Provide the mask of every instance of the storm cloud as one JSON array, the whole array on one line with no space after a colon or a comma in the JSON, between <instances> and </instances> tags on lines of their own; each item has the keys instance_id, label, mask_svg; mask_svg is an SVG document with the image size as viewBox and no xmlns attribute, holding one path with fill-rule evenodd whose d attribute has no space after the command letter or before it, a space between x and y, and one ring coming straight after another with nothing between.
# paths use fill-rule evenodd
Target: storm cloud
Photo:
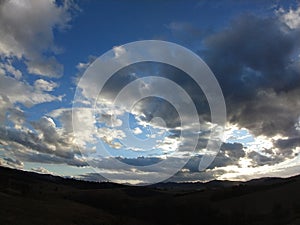
<instances>
[{"instance_id":1,"label":"storm cloud","mask_svg":"<svg viewBox=\"0 0 300 225\"><path fill-rule=\"evenodd\" d=\"M277 134L285 136L289 136L295 133L295 124L298 120L300 107L299 97L300 85L300 67L299 56L295 53L299 50L300 42L299 44L300 33L299 29L291 29L277 17L269 17L265 18L252 15L242 15L232 21L229 27L206 38L204 42L208 50L201 53L215 74L222 88L226 101L229 122L248 129L255 135L260 135L273 136Z\"/></svg>"}]
</instances>

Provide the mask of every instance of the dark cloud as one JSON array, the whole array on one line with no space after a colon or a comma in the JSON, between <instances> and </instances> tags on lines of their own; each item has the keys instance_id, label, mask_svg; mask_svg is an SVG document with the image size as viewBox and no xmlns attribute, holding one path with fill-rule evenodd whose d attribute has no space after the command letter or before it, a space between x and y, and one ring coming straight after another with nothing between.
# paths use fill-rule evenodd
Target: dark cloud
<instances>
[{"instance_id":1,"label":"dark cloud","mask_svg":"<svg viewBox=\"0 0 300 225\"><path fill-rule=\"evenodd\" d=\"M216 179L227 172L225 170L213 167L204 171L199 172L198 167L202 156L193 156L188 162L181 170L165 181L166 182L179 182L208 181ZM80 179L96 181L104 181L108 180L101 175L105 176L108 171L109 178L111 177L111 173L115 173L115 177L125 182L127 178L132 178L127 170L122 170L122 166L121 168L110 166L115 164L111 163L111 159L107 158L98 162L93 163L98 164L99 168L106 168L99 173L92 173L84 174L79 176ZM137 166L137 169L135 171L136 174L144 174L140 176L145 176L144 172L152 174L164 172L168 173L168 167L164 168L159 167L159 171L154 168L150 171L145 169L144 166L152 165L157 163L161 161L161 158L149 157L127 158L123 158L119 157L118 159L122 162L133 166ZM172 164L172 160L177 161L182 159L174 157L171 161ZM223 163L217 166L225 166ZM156 175L159 176L159 174Z\"/></svg>"},{"instance_id":2,"label":"dark cloud","mask_svg":"<svg viewBox=\"0 0 300 225\"><path fill-rule=\"evenodd\" d=\"M135 104L134 109L139 112L143 112L143 115L138 118L140 119L149 122L154 118L157 117L162 118L165 123L167 128L173 128L180 127L181 124L180 117L177 111L172 104L165 100L161 98L155 97L148 97L139 101Z\"/></svg>"},{"instance_id":3,"label":"dark cloud","mask_svg":"<svg viewBox=\"0 0 300 225\"><path fill-rule=\"evenodd\" d=\"M171 177L165 182L180 182L203 181L207 181L215 179L225 173L227 173L224 170L216 168L214 169L209 169L205 171L200 172L197 170L200 157L192 157L189 163L186 164L183 169L178 172ZM112 167L113 164L110 158L97 162L98 166L102 169L100 173L89 173L78 176L79 179L89 180L96 181L107 181L107 179L103 176L107 175L111 178L113 173L114 178L120 181L125 182L129 179L131 180L133 176L126 170L122 170L122 167ZM124 163L134 166L137 166L137 169L133 172L141 175L142 180L136 180L139 182L146 182L147 178L147 174L150 176L155 176L156 173L158 177L162 171L168 173L168 168L160 168L156 171L154 167L151 171L147 170L142 166L152 165L161 161L161 159L153 157L147 158L141 157L129 159L130 158L121 158L117 158ZM174 157L172 160L176 160L177 161L182 159ZM139 179L138 175L135 179Z\"/></svg>"},{"instance_id":4,"label":"dark cloud","mask_svg":"<svg viewBox=\"0 0 300 225\"><path fill-rule=\"evenodd\" d=\"M252 166L254 167L266 165L273 165L279 163L281 161L278 157L274 158L275 157L270 157L266 156L254 151L251 151L248 155L248 159L249 157L252 161Z\"/></svg>"},{"instance_id":5,"label":"dark cloud","mask_svg":"<svg viewBox=\"0 0 300 225\"><path fill-rule=\"evenodd\" d=\"M238 163L240 159L246 156L246 154L243 148L243 145L239 143L223 143L220 150L216 156L215 157L212 163L208 166L208 170L213 169L220 167L225 167L229 165L239 165ZM186 169L187 169L192 172L199 172L199 165L201 161L202 155L198 155L190 158L190 159L184 167Z\"/></svg>"},{"instance_id":6,"label":"dark cloud","mask_svg":"<svg viewBox=\"0 0 300 225\"><path fill-rule=\"evenodd\" d=\"M107 179L102 176L98 173L85 173L87 174L82 174L76 177L79 179L85 180L88 181L101 182L108 181Z\"/></svg>"},{"instance_id":7,"label":"dark cloud","mask_svg":"<svg viewBox=\"0 0 300 225\"><path fill-rule=\"evenodd\" d=\"M162 159L154 157L143 157L131 158L127 158L117 157L118 160L122 162L130 165L139 166L145 166L152 165L158 163L162 161Z\"/></svg>"},{"instance_id":8,"label":"dark cloud","mask_svg":"<svg viewBox=\"0 0 300 225\"><path fill-rule=\"evenodd\" d=\"M53 154L41 153L27 149L23 149L23 151L18 150L20 149L16 149L13 151L14 157L24 162L46 163L49 164L64 164L77 167L83 167L88 166L88 163L78 157L68 158L63 158Z\"/></svg>"},{"instance_id":9,"label":"dark cloud","mask_svg":"<svg viewBox=\"0 0 300 225\"><path fill-rule=\"evenodd\" d=\"M207 100L202 90L192 78L182 70L167 64L156 62L148 62L143 62L132 64L123 68L114 74L105 84L99 95L99 99L102 99L112 101L116 98L119 92L127 85L137 79L149 76L154 76L163 77L171 80L177 84L186 91L193 101L199 114L208 114L209 108ZM170 103L159 98L149 98L138 102L136 106L139 112L147 115L144 119L149 122L153 117L149 115L152 111L159 115L169 115L164 117L170 127L176 127L178 124L178 113L174 112L174 106L170 107ZM128 96L128 99L138 99L138 96ZM174 124L172 124L172 120L174 120ZM208 120L211 118L208 115Z\"/></svg>"},{"instance_id":10,"label":"dark cloud","mask_svg":"<svg viewBox=\"0 0 300 225\"><path fill-rule=\"evenodd\" d=\"M223 145L221 147L221 152L222 152L226 153L229 157L236 158L240 158L245 156L245 151L243 149L243 145L240 143L223 143Z\"/></svg>"},{"instance_id":11,"label":"dark cloud","mask_svg":"<svg viewBox=\"0 0 300 225\"><path fill-rule=\"evenodd\" d=\"M295 136L299 135L294 125L299 121L300 103L298 99L300 92L300 63L298 58L300 32L296 29L292 30L281 21L277 16L271 17L260 17L246 14L237 18L230 23L227 28L211 35L204 39L206 51L199 52L215 73L224 93L228 114L228 120L232 123L250 130L251 134L272 137L277 134L285 136ZM209 108L205 97L202 91L184 72L166 65L152 62L146 62L129 66L116 73L109 81L104 88L102 94L109 99L114 99L117 93L127 84L139 77L158 75L171 79L185 89L192 98L197 108L200 118L209 121ZM147 99L141 102L139 109L145 116L141 118L149 122L154 114L164 115L170 125L174 122L174 127L178 126L178 117L170 107L163 107L168 104ZM173 23L169 27L176 30L184 30L192 35L194 31L188 23ZM199 38L197 33L194 38Z\"/></svg>"},{"instance_id":12,"label":"dark cloud","mask_svg":"<svg viewBox=\"0 0 300 225\"><path fill-rule=\"evenodd\" d=\"M170 32L171 36L172 37L180 44L186 47L193 49L198 49L201 44L203 38L211 32L211 30L207 28L200 27L195 24L189 22L185 22L175 21L170 23L166 26Z\"/></svg>"},{"instance_id":13,"label":"dark cloud","mask_svg":"<svg viewBox=\"0 0 300 225\"><path fill-rule=\"evenodd\" d=\"M298 155L294 153L293 149L300 146L300 138L298 137L290 137L292 138L284 139L279 139L275 141L274 146L280 149L280 153L282 156L289 157L297 156Z\"/></svg>"},{"instance_id":14,"label":"dark cloud","mask_svg":"<svg viewBox=\"0 0 300 225\"><path fill-rule=\"evenodd\" d=\"M187 170L180 171L173 176L164 182L205 182L213 180L218 179L218 177L226 173L228 173L227 172L221 169L217 169L215 170L208 170L200 172L194 172Z\"/></svg>"},{"instance_id":15,"label":"dark cloud","mask_svg":"<svg viewBox=\"0 0 300 225\"><path fill-rule=\"evenodd\" d=\"M278 134L288 136L295 130L294 125L298 120L300 105L298 98L300 91L300 74L299 59L293 58L296 51L299 50L299 30L291 30L276 17L268 18L263 18L251 15L242 15L231 23L229 27L206 38L205 43L207 51L201 53L215 74L221 86L226 100L226 104L228 112L228 120L232 123L237 124L241 127L246 127L256 135L261 135L272 136Z\"/></svg>"}]
</instances>

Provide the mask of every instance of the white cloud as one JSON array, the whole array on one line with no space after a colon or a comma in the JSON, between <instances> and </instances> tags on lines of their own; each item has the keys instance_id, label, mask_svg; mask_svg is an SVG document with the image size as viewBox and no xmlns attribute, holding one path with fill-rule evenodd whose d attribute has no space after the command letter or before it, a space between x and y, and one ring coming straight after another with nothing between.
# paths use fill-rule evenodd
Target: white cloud
<instances>
[{"instance_id":1,"label":"white cloud","mask_svg":"<svg viewBox=\"0 0 300 225\"><path fill-rule=\"evenodd\" d=\"M51 54L55 54L59 52L59 48L54 43L53 29L65 29L71 19L70 11L71 5L67 0L62 6L57 6L54 0L32 0L28 1L8 0L0 2L0 55L9 58L16 57L19 59L25 59L25 63L29 72L38 75L53 77L60 77L63 72L63 66L52 56L48 57L42 53L46 52Z\"/></svg>"},{"instance_id":2,"label":"white cloud","mask_svg":"<svg viewBox=\"0 0 300 225\"><path fill-rule=\"evenodd\" d=\"M122 147L122 144L116 140L120 140L126 137L125 133L121 130L114 129L103 127L104 128L99 128L97 131L97 137L101 138L104 142L110 146L110 147L118 149Z\"/></svg>"},{"instance_id":3,"label":"white cloud","mask_svg":"<svg viewBox=\"0 0 300 225\"><path fill-rule=\"evenodd\" d=\"M2 74L0 72L0 124L4 125L7 121L11 122L15 129L20 130L29 129L23 126L23 125L26 120L25 112L16 104L19 103L27 107L31 107L37 104L48 102L57 101L61 101L63 96L55 96L45 92L46 91L51 91L57 84L53 82L48 82L40 79L36 81L35 85L33 86L29 84L25 81L21 80L18 71L14 69L15 68L8 61L7 64L3 63L0 64L4 69ZM9 75L14 74L13 77Z\"/></svg>"},{"instance_id":4,"label":"white cloud","mask_svg":"<svg viewBox=\"0 0 300 225\"><path fill-rule=\"evenodd\" d=\"M1 63L0 61L0 68L2 72L0 74L4 75L6 73L12 74L15 77L13 78L20 79L22 76L22 72L14 67L9 59L6 63Z\"/></svg>"},{"instance_id":5,"label":"white cloud","mask_svg":"<svg viewBox=\"0 0 300 225\"><path fill-rule=\"evenodd\" d=\"M161 141L159 141L156 147L163 150L165 152L171 152L171 153L175 152L178 148L180 146L181 142L179 138L174 138L166 137Z\"/></svg>"},{"instance_id":6,"label":"white cloud","mask_svg":"<svg viewBox=\"0 0 300 225\"><path fill-rule=\"evenodd\" d=\"M67 135L71 135L73 137L75 138L74 144L76 144L80 149L84 149L85 148L87 143L94 143L96 139L95 139L94 135L95 131L94 123L95 125L95 119L93 115L93 111L91 109L87 108L79 108L73 109L73 113L71 108L64 108L66 109L61 109L55 110L49 113L49 116L59 119L62 125L63 132ZM73 135L73 128L76 129L76 133Z\"/></svg>"},{"instance_id":7,"label":"white cloud","mask_svg":"<svg viewBox=\"0 0 300 225\"><path fill-rule=\"evenodd\" d=\"M36 131L40 132L39 138L40 137L44 141L49 143L53 143L59 138L59 134L56 129L56 125L53 120L54 119L45 116L40 119L40 120L36 122L32 122L32 124Z\"/></svg>"},{"instance_id":8,"label":"white cloud","mask_svg":"<svg viewBox=\"0 0 300 225\"><path fill-rule=\"evenodd\" d=\"M36 168L31 168L31 171L44 174L49 174L53 175L54 173L51 172L43 167L38 167Z\"/></svg>"},{"instance_id":9,"label":"white cloud","mask_svg":"<svg viewBox=\"0 0 300 225\"><path fill-rule=\"evenodd\" d=\"M126 53L126 49L122 46L115 46L113 49L115 58L119 58L120 57Z\"/></svg>"},{"instance_id":10,"label":"white cloud","mask_svg":"<svg viewBox=\"0 0 300 225\"><path fill-rule=\"evenodd\" d=\"M63 96L54 96L44 92L41 90L37 90L32 86L28 84L25 82L17 80L11 77L5 76L0 76L0 92L3 96L7 96L8 101L12 103L13 104L17 102L21 103L26 106L30 107L36 104L47 102L51 102L57 100L61 100Z\"/></svg>"},{"instance_id":11,"label":"white cloud","mask_svg":"<svg viewBox=\"0 0 300 225\"><path fill-rule=\"evenodd\" d=\"M4 124L4 123L6 119L6 115L8 108L12 107L12 105L7 96L3 94L2 95L0 91L0 124Z\"/></svg>"},{"instance_id":12,"label":"white cloud","mask_svg":"<svg viewBox=\"0 0 300 225\"><path fill-rule=\"evenodd\" d=\"M133 133L137 135L142 133L142 130L138 127L136 127L133 131Z\"/></svg>"},{"instance_id":13,"label":"white cloud","mask_svg":"<svg viewBox=\"0 0 300 225\"><path fill-rule=\"evenodd\" d=\"M88 58L87 62L79 62L76 66L76 67L78 71L77 75L73 78L73 83L77 85L80 79L84 73L87 68L95 61L97 57L92 55L91 54Z\"/></svg>"},{"instance_id":14,"label":"white cloud","mask_svg":"<svg viewBox=\"0 0 300 225\"><path fill-rule=\"evenodd\" d=\"M34 59L31 61L27 62L27 68L29 73L33 74L46 76L51 77L58 77L62 76L63 72L63 65L59 64L59 62L53 57L49 57L51 58L46 58Z\"/></svg>"},{"instance_id":15,"label":"white cloud","mask_svg":"<svg viewBox=\"0 0 300 225\"><path fill-rule=\"evenodd\" d=\"M17 129L23 129L23 125L26 119L24 111L17 107L14 107L7 110L7 116L8 120L12 122L14 124L14 128Z\"/></svg>"},{"instance_id":16,"label":"white cloud","mask_svg":"<svg viewBox=\"0 0 300 225\"><path fill-rule=\"evenodd\" d=\"M48 81L41 79L39 79L35 81L34 85L37 90L45 91L50 92L54 90L58 85L58 84L52 81Z\"/></svg>"},{"instance_id":17,"label":"white cloud","mask_svg":"<svg viewBox=\"0 0 300 225\"><path fill-rule=\"evenodd\" d=\"M298 5L298 8L294 9L291 8L287 11L281 8L278 11L280 18L285 24L289 26L289 28L294 29L300 28L300 5Z\"/></svg>"},{"instance_id":18,"label":"white cloud","mask_svg":"<svg viewBox=\"0 0 300 225\"><path fill-rule=\"evenodd\" d=\"M79 71L80 70L88 68L88 66L91 64L89 62L85 63L83 63L79 62L76 67Z\"/></svg>"}]
</instances>

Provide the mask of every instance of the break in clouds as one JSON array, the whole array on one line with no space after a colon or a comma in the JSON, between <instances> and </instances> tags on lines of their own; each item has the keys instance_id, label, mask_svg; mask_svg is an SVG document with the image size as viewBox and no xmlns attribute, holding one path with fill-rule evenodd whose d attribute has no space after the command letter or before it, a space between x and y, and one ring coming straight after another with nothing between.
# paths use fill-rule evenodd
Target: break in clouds
<instances>
[{"instance_id":1,"label":"break in clouds","mask_svg":"<svg viewBox=\"0 0 300 225\"><path fill-rule=\"evenodd\" d=\"M38 119L32 119L26 110L37 105L52 102L62 103L66 97L54 91L61 85L57 79L63 75L63 64L59 62L57 55L62 54L63 49L55 44L54 32L67 32L78 7L70 0L59 6L54 1L39 1L25 4L17 1L0 1L0 142L0 165L23 169L26 162L42 163L73 166L82 168L92 165L98 168L102 174L113 173L125 180L130 176L120 168L111 168L112 157L96 158L82 157L86 154L96 154L99 140L110 150L117 159L129 165L141 166L137 174L157 173L157 171L144 171L143 166L157 163L168 157L175 161L182 160L188 156L192 157L182 170L169 180L174 181L189 181L208 180L216 178L228 178L227 174L233 174L232 179L239 176L239 169L246 163L249 173L241 175L247 179L257 175L273 174L267 170L297 157L300 141L300 100L300 23L299 8L286 10L281 8L274 10L273 14L261 16L250 14L242 14L229 21L226 27L204 32L191 24L184 22L172 22L167 27L178 41L187 37L189 41L202 46L194 50L206 62L215 75L223 91L227 109L227 125L226 136L234 135L234 130L244 129L252 137L253 141L266 143L254 148L251 144L234 139L230 142L225 140L213 162L205 171L199 172L198 165L205 151L210 132L213 126L210 122L210 110L205 96L202 91L188 75L176 68L159 63L140 63L123 68L110 78L99 94L96 80L79 88L86 97L97 96L97 116L93 115L88 102L82 102L82 107L78 108L73 113L70 105L48 110ZM178 140L182 131L193 130L193 123L188 127L181 127L180 116L172 105L160 98L146 98L129 107L131 100L138 96L128 96L123 108L115 107L113 102L124 87L139 78L149 76L161 76L172 80L186 91L194 102L201 126L196 151L191 154L188 136L183 140ZM126 116L132 117L129 126L133 135L153 141L147 146L129 143L128 134L124 130ZM90 62L78 64L78 75L74 74L74 88L84 71L96 57L90 57ZM104 180L92 172L79 176L84 179ZM80 123L79 135L74 138L72 122ZM121 47L114 47L115 58L125 53ZM143 90L148 84L139 80L138 86ZM152 83L152 88L161 88L158 83ZM16 66L16 61L23 64L22 69ZM29 83L26 76L31 76L34 81ZM131 157L124 156L126 151L130 152ZM178 146L185 146L177 152ZM20 15L17 19L11 15ZM24 76L23 70L29 74Z\"/></svg>"}]
</instances>

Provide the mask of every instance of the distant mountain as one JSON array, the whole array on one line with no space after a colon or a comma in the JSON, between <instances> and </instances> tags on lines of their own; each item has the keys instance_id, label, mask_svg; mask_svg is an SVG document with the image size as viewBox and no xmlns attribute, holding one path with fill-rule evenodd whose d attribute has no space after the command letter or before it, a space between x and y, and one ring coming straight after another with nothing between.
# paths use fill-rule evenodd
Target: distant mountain
<instances>
[{"instance_id":1,"label":"distant mountain","mask_svg":"<svg viewBox=\"0 0 300 225\"><path fill-rule=\"evenodd\" d=\"M46 175L0 167L0 224L7 225L14 224L21 225L25 224L60 225L78 224L83 225L95 224L116 225L142 225L146 224L171 225L197 225L201 224L210 225L253 224L257 225L276 224L285 225L300 224L300 176L288 178L265 178L252 180L247 182L213 181L206 183L161 183L145 187L127 186L108 182L102 183L89 182Z\"/></svg>"}]
</instances>

